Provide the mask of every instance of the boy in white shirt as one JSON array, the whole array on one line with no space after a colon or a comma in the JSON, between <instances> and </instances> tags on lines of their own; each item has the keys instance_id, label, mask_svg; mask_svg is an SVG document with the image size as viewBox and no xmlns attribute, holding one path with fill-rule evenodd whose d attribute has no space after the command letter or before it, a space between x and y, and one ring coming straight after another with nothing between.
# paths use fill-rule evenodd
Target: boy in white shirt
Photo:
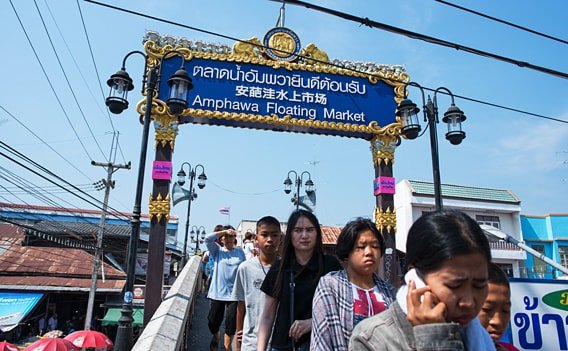
<instances>
[{"instance_id":1,"label":"boy in white shirt","mask_svg":"<svg viewBox=\"0 0 568 351\"><path fill-rule=\"evenodd\" d=\"M256 225L256 234L255 241L258 246L259 254L251 259L247 260L239 266L235 283L233 289L233 298L238 301L237 310L237 351L256 350L258 326L260 316L264 307L264 294L260 288L268 271L277 258L277 254L281 239L281 233L280 222L275 218L271 216L265 216L258 221Z\"/></svg>"}]
</instances>

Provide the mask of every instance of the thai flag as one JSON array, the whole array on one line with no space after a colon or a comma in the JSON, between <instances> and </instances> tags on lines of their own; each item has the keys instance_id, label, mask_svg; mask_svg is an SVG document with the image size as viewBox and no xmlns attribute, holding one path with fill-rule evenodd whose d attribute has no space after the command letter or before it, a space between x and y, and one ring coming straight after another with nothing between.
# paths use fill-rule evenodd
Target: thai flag
<instances>
[{"instance_id":1,"label":"thai flag","mask_svg":"<svg viewBox=\"0 0 568 351\"><path fill-rule=\"evenodd\" d=\"M220 209L219 208L219 213L223 215L230 215L230 207L224 207Z\"/></svg>"}]
</instances>

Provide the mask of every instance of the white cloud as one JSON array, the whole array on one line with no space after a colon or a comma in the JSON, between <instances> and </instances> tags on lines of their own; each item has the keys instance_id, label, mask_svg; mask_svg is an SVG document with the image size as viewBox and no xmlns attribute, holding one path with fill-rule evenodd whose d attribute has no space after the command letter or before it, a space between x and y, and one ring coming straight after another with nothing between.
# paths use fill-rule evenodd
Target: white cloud
<instances>
[{"instance_id":1,"label":"white cloud","mask_svg":"<svg viewBox=\"0 0 568 351\"><path fill-rule=\"evenodd\" d=\"M524 123L508 130L509 136L505 137L497 142L497 146L491 150L493 155L501 165L500 170L506 172L514 172L525 171L530 168L531 171L548 172L556 170L564 165L565 158L562 157L564 151L568 151L568 125L555 122L547 122L536 125L533 123ZM566 116L560 118L566 120Z\"/></svg>"}]
</instances>

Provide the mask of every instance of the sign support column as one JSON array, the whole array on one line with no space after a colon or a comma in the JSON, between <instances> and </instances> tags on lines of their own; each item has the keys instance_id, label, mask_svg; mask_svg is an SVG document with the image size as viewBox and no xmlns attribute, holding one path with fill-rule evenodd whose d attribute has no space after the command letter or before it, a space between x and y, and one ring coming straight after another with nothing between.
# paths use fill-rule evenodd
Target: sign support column
<instances>
[{"instance_id":1,"label":"sign support column","mask_svg":"<svg viewBox=\"0 0 568 351\"><path fill-rule=\"evenodd\" d=\"M394 161L394 151L400 139L395 135L379 135L372 138L371 143L371 148L375 173L374 188L374 194L376 198L376 205L374 213L374 219L378 228L385 240L385 254L383 257L383 263L380 268L380 273L384 279L397 288L401 285L399 277L395 235L396 231L396 216L394 204L394 195L395 179L391 176L393 175L392 168Z\"/></svg>"},{"instance_id":2,"label":"sign support column","mask_svg":"<svg viewBox=\"0 0 568 351\"><path fill-rule=\"evenodd\" d=\"M150 231L148 261L144 315L144 326L148 323L159 306L162 300L162 296L164 273L164 266L166 235L166 231L170 216L170 199L169 188L171 177L157 176L158 172L153 172L153 190L149 204ZM175 139L178 129L178 122L177 117L169 115L160 115L154 116L155 132L155 163L159 162L162 172L165 164L171 163Z\"/></svg>"}]
</instances>

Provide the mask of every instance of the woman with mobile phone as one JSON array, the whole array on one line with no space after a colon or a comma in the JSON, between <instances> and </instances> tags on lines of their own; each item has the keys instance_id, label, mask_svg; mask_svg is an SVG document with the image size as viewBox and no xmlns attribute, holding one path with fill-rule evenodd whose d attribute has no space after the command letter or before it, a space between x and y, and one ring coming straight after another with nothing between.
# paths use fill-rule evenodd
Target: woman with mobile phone
<instances>
[{"instance_id":1,"label":"woman with mobile phone","mask_svg":"<svg viewBox=\"0 0 568 351\"><path fill-rule=\"evenodd\" d=\"M457 211L442 211L425 214L413 224L408 233L406 249L406 259L409 270L405 276L406 285L402 286L397 293L397 300L389 310L367 319L358 324L353 332L349 346L350 350L458 350L479 351L496 350L492 340L477 318L488 293L488 265L491 260L491 253L488 241L478 224L464 213Z\"/></svg>"}]
</instances>

